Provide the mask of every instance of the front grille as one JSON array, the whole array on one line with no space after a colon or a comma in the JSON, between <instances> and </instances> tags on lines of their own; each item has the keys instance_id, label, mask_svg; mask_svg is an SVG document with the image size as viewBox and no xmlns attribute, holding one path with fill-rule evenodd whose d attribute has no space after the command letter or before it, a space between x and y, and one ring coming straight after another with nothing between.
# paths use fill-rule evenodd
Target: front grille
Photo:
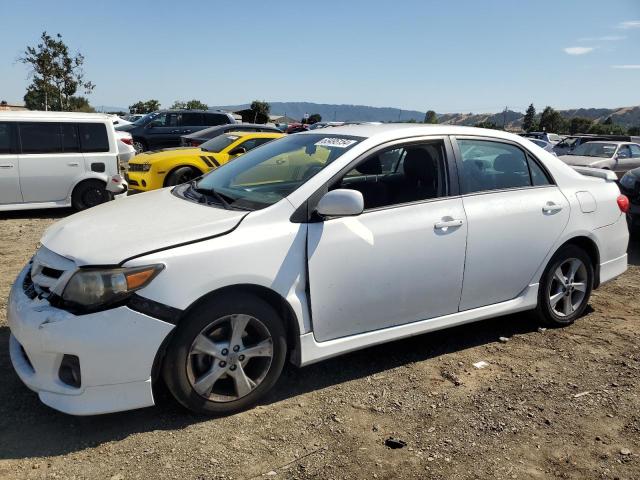
<instances>
[{"instance_id":1,"label":"front grille","mask_svg":"<svg viewBox=\"0 0 640 480\"><path fill-rule=\"evenodd\" d=\"M145 164L129 163L128 170L131 172L142 172L146 171L143 169L147 166Z\"/></svg>"},{"instance_id":2,"label":"front grille","mask_svg":"<svg viewBox=\"0 0 640 480\"><path fill-rule=\"evenodd\" d=\"M47 267L46 266L42 268L42 274L49 277L57 279L63 274L63 271Z\"/></svg>"}]
</instances>

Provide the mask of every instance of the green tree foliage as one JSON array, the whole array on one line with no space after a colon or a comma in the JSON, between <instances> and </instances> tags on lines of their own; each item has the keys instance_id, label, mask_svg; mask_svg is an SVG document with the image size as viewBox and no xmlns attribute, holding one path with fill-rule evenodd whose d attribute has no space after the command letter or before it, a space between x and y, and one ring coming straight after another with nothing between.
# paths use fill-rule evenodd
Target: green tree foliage
<instances>
[{"instance_id":1,"label":"green tree foliage","mask_svg":"<svg viewBox=\"0 0 640 480\"><path fill-rule=\"evenodd\" d=\"M499 130L503 130L503 128L490 121L483 121L475 124L474 126L478 128L494 129Z\"/></svg>"},{"instance_id":2,"label":"green tree foliage","mask_svg":"<svg viewBox=\"0 0 640 480\"><path fill-rule=\"evenodd\" d=\"M90 94L96 86L84 78L83 64L85 60L83 55L78 52L74 56L70 56L68 46L64 43L60 34L53 36L48 35L45 30L40 37L40 42L34 47L28 46L18 61L28 66L30 70L29 74L32 82L28 87L24 98L26 106L31 109L67 111L72 109L71 99L80 88L86 94Z\"/></svg>"},{"instance_id":3,"label":"green tree foliage","mask_svg":"<svg viewBox=\"0 0 640 480\"><path fill-rule=\"evenodd\" d=\"M424 122L426 124L437 124L438 120L436 112L432 110L428 110L425 115Z\"/></svg>"},{"instance_id":4,"label":"green tree foliage","mask_svg":"<svg viewBox=\"0 0 640 480\"><path fill-rule=\"evenodd\" d=\"M622 135L628 134L627 129L619 125L613 124L614 123L607 124L605 119L605 122L601 123L594 123L589 130L588 133L597 134Z\"/></svg>"},{"instance_id":5,"label":"green tree foliage","mask_svg":"<svg viewBox=\"0 0 640 480\"><path fill-rule=\"evenodd\" d=\"M539 125L539 129L551 133L562 133L567 130L567 123L560 113L555 110L549 106L547 106L542 113L540 119Z\"/></svg>"},{"instance_id":6,"label":"green tree foliage","mask_svg":"<svg viewBox=\"0 0 640 480\"><path fill-rule=\"evenodd\" d=\"M613 125L613 120L611 116L608 116L604 122L603 121L603 125Z\"/></svg>"},{"instance_id":7,"label":"green tree foliage","mask_svg":"<svg viewBox=\"0 0 640 480\"><path fill-rule=\"evenodd\" d=\"M90 104L87 98L82 96L73 96L69 98L69 110L72 111L77 112L92 113L96 111Z\"/></svg>"},{"instance_id":8,"label":"green tree foliage","mask_svg":"<svg viewBox=\"0 0 640 480\"><path fill-rule=\"evenodd\" d=\"M266 124L269 121L270 105L268 102L264 101L254 100L251 104L250 108L251 112L251 121L254 123Z\"/></svg>"},{"instance_id":9,"label":"green tree foliage","mask_svg":"<svg viewBox=\"0 0 640 480\"><path fill-rule=\"evenodd\" d=\"M572 117L569 122L569 134L587 133L593 125L593 121L591 119L580 117Z\"/></svg>"},{"instance_id":10,"label":"green tree foliage","mask_svg":"<svg viewBox=\"0 0 640 480\"><path fill-rule=\"evenodd\" d=\"M634 136L640 136L640 126L633 126L628 129L628 134Z\"/></svg>"},{"instance_id":11,"label":"green tree foliage","mask_svg":"<svg viewBox=\"0 0 640 480\"><path fill-rule=\"evenodd\" d=\"M536 116L536 111L534 105L530 104L526 111L523 121L522 127L525 131L529 132L533 130L536 126L535 118Z\"/></svg>"},{"instance_id":12,"label":"green tree foliage","mask_svg":"<svg viewBox=\"0 0 640 480\"><path fill-rule=\"evenodd\" d=\"M129 113L134 114L136 113L141 114L151 113L160 109L160 101L153 99L145 101L139 101L129 106Z\"/></svg>"},{"instance_id":13,"label":"green tree foliage","mask_svg":"<svg viewBox=\"0 0 640 480\"><path fill-rule=\"evenodd\" d=\"M306 122L309 124L314 124L320 122L322 119L321 115L317 113L313 113L315 114L311 114Z\"/></svg>"},{"instance_id":14,"label":"green tree foliage","mask_svg":"<svg viewBox=\"0 0 640 480\"><path fill-rule=\"evenodd\" d=\"M176 100L170 108L173 109L178 109L201 110L208 110L208 105L198 100L194 99L186 102L182 101Z\"/></svg>"}]
</instances>

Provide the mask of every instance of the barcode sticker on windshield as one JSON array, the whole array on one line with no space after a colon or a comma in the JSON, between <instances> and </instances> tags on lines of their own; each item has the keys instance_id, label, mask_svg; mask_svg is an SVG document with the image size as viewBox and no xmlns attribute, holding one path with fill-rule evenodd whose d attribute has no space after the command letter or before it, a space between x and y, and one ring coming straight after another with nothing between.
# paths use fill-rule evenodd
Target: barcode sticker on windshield
<instances>
[{"instance_id":1,"label":"barcode sticker on windshield","mask_svg":"<svg viewBox=\"0 0 640 480\"><path fill-rule=\"evenodd\" d=\"M315 143L316 146L321 146L339 148L346 148L356 143L356 140L352 140L348 139L331 137L327 137Z\"/></svg>"}]
</instances>

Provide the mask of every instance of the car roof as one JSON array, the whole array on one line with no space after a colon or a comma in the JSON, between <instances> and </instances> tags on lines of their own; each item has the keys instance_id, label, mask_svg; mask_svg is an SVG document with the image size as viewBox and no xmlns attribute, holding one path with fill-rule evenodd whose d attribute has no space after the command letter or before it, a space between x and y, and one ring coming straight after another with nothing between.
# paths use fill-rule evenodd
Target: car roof
<instances>
[{"instance_id":1,"label":"car roof","mask_svg":"<svg viewBox=\"0 0 640 480\"><path fill-rule=\"evenodd\" d=\"M258 132L236 131L230 131L223 134L224 135L231 135L241 137L252 136L259 137L257 138L263 137L270 138L276 136L281 136L285 135L281 132Z\"/></svg>"},{"instance_id":2,"label":"car roof","mask_svg":"<svg viewBox=\"0 0 640 480\"><path fill-rule=\"evenodd\" d=\"M512 140L522 140L523 137L507 132L500 130L486 129L474 127L459 126L444 124L424 124L402 123L388 123L386 124L349 124L342 126L338 126L327 129L320 129L301 132L295 135L345 135L368 138L379 137L399 138L425 135L479 135L488 137L501 138Z\"/></svg>"},{"instance_id":3,"label":"car roof","mask_svg":"<svg viewBox=\"0 0 640 480\"><path fill-rule=\"evenodd\" d=\"M8 117L20 119L66 119L89 120L107 120L112 121L112 117L108 114L98 113L69 112L49 111L0 111L0 118L4 118Z\"/></svg>"}]
</instances>

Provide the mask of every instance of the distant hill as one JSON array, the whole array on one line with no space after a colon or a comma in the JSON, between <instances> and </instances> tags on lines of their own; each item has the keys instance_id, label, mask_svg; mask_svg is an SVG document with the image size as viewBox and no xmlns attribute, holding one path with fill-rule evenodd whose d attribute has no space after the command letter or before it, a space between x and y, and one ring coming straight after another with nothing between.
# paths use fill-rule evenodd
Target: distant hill
<instances>
[{"instance_id":1,"label":"distant hill","mask_svg":"<svg viewBox=\"0 0 640 480\"><path fill-rule=\"evenodd\" d=\"M319 113L324 121L379 121L384 122L416 120L420 122L424 120L425 112L386 107L375 107L359 105L329 104L321 104L306 102L270 102L272 114L285 115L289 117L302 119L305 113L312 114ZM240 105L232 105L213 107L227 110L238 110L249 108L250 104L242 104Z\"/></svg>"}]
</instances>

